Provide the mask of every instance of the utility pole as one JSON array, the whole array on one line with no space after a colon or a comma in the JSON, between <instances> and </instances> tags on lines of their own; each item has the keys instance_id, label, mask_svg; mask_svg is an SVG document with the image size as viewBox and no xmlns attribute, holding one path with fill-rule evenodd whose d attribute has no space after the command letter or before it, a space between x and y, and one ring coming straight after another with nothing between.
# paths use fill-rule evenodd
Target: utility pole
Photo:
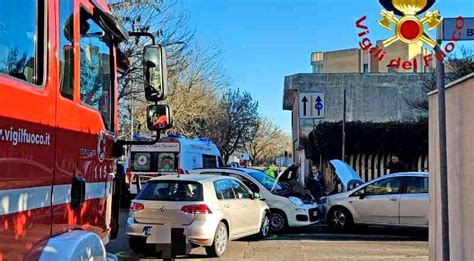
<instances>
[{"instance_id":1,"label":"utility pole","mask_svg":"<svg viewBox=\"0 0 474 261\"><path fill-rule=\"evenodd\" d=\"M447 158L447 147L446 124L446 115L445 92L445 72L444 61L441 59L437 59L436 66L436 84L438 95L438 120L439 144L440 178L441 202L442 242L442 251L443 261L450 261L449 225L449 211L448 206L449 202L448 183ZM442 40L438 39L438 44L435 48L435 51L438 57L444 57L441 50Z\"/></svg>"},{"instance_id":2,"label":"utility pole","mask_svg":"<svg viewBox=\"0 0 474 261\"><path fill-rule=\"evenodd\" d=\"M346 134L346 87L344 87L343 94L343 111L342 130L342 161L345 161L345 152Z\"/></svg>"},{"instance_id":3,"label":"utility pole","mask_svg":"<svg viewBox=\"0 0 474 261\"><path fill-rule=\"evenodd\" d=\"M133 94L131 95L130 104L131 107L130 112L131 112L130 117L130 139L133 140L134 136L133 126L134 124L134 119L133 114L134 110L133 106L134 100Z\"/></svg>"}]
</instances>

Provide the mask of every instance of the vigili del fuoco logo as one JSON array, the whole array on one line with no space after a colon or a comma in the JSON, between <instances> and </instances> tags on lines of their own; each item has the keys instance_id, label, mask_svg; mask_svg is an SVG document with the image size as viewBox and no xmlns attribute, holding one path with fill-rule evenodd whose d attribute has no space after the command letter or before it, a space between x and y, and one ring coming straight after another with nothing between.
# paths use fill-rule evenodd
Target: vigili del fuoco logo
<instances>
[{"instance_id":1,"label":"vigili del fuoco logo","mask_svg":"<svg viewBox=\"0 0 474 261\"><path fill-rule=\"evenodd\" d=\"M385 48L399 41L406 44L413 44L421 42L433 48L437 47L438 43L429 36L428 32L438 27L442 20L439 10L427 11L435 4L436 0L379 0L380 4L385 8L381 10L381 18L377 24L390 31L394 30L394 35L382 41L381 47L375 44L368 38L369 30L368 26L364 24L368 16L363 16L356 21L356 27L362 31L357 35L362 38L359 44L362 50L370 52L368 53L380 62L384 61L385 55L387 54ZM460 16L456 22L456 27L453 33L451 41L444 46L439 53L435 54L436 59L442 61L450 53L455 49L455 43L461 39L461 31L464 27L464 19ZM417 60L409 61L402 61L401 58L391 60L386 67L403 67L404 70L417 69ZM430 67L434 58L432 53L423 57L424 66Z\"/></svg>"}]
</instances>

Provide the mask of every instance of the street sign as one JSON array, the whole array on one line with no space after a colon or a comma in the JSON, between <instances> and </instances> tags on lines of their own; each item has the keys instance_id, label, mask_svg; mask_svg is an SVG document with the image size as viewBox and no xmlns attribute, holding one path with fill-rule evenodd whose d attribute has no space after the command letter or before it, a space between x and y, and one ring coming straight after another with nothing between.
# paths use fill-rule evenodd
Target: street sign
<instances>
[{"instance_id":1,"label":"street sign","mask_svg":"<svg viewBox=\"0 0 474 261\"><path fill-rule=\"evenodd\" d=\"M325 117L325 110L324 93L299 93L299 117L302 119L321 119Z\"/></svg>"},{"instance_id":2,"label":"street sign","mask_svg":"<svg viewBox=\"0 0 474 261\"><path fill-rule=\"evenodd\" d=\"M444 18L440 27L441 30L439 30L442 40L451 41L453 40L453 36L458 38L459 34L457 31L461 32L459 41L465 41L474 40L474 17L470 18L463 18L464 24L463 28L459 31L456 27L459 18Z\"/></svg>"}]
</instances>

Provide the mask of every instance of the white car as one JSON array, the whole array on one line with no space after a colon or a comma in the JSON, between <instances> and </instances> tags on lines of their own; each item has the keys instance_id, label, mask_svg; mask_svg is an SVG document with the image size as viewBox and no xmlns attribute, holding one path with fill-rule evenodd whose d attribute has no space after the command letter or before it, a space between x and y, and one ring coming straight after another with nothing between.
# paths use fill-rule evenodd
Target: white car
<instances>
[{"instance_id":1,"label":"white car","mask_svg":"<svg viewBox=\"0 0 474 261\"><path fill-rule=\"evenodd\" d=\"M428 228L429 200L429 173L415 172L404 173L390 174L374 180L349 191L329 196L322 199L326 213L326 221L331 229L338 231L344 231L349 229L355 224L398 226L419 227Z\"/></svg>"},{"instance_id":2,"label":"white car","mask_svg":"<svg viewBox=\"0 0 474 261\"><path fill-rule=\"evenodd\" d=\"M319 222L319 207L312 197L290 189L284 186L271 177L259 170L246 168L215 168L213 169L201 169L191 170L190 173L197 174L203 174L220 175L233 177L238 179L253 191L260 194L263 197L270 208L271 215L270 220L270 229L276 232L281 231L288 227L299 227L311 225Z\"/></svg>"},{"instance_id":3,"label":"white car","mask_svg":"<svg viewBox=\"0 0 474 261\"><path fill-rule=\"evenodd\" d=\"M230 177L203 175L170 175L151 179L132 202L126 231L131 249L136 252L146 252L151 249L151 251L161 244L165 244L184 245L189 242L197 246L204 246L209 256L220 256L224 253L228 241L255 234L262 238L267 237L269 230L269 209L258 193L254 193L237 179ZM172 229L181 230L180 234L188 238L178 237L174 239L168 235Z\"/></svg>"}]
</instances>

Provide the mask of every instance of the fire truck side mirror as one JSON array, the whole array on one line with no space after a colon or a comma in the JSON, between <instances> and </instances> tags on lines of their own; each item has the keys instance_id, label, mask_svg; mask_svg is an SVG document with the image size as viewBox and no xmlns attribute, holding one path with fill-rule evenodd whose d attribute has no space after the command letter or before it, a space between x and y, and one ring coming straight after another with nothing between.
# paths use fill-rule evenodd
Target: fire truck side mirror
<instances>
[{"instance_id":1,"label":"fire truck side mirror","mask_svg":"<svg viewBox=\"0 0 474 261\"><path fill-rule=\"evenodd\" d=\"M148 101L157 102L162 100L166 98L167 94L167 72L166 55L165 48L160 45L149 45L144 48L143 61L144 72L145 96Z\"/></svg>"},{"instance_id":2,"label":"fire truck side mirror","mask_svg":"<svg viewBox=\"0 0 474 261\"><path fill-rule=\"evenodd\" d=\"M160 131L168 129L172 127L173 125L173 120L172 113L168 105L163 105L159 104L161 105L152 105L148 106L147 111L147 125L149 130L158 131Z\"/></svg>"}]
</instances>

